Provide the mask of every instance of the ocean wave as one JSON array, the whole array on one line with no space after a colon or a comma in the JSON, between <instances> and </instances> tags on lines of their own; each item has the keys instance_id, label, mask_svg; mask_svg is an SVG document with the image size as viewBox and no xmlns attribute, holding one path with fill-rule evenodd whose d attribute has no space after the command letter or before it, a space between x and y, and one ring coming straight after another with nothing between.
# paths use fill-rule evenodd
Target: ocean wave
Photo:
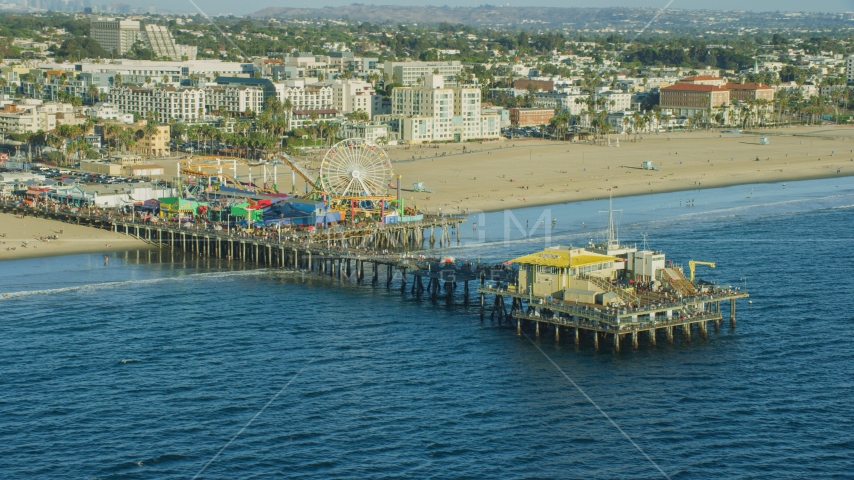
<instances>
[{"instance_id":1,"label":"ocean wave","mask_svg":"<svg viewBox=\"0 0 854 480\"><path fill-rule=\"evenodd\" d=\"M271 273L272 269L256 269L254 270L219 272L202 273L150 279L107 282L50 289L22 291L4 293L0 296L0 300L5 300L40 295L46 295L59 294L73 292L88 292L100 290L107 288L118 288L128 286L134 286L174 281L203 280L207 280L231 277L235 277L265 275Z\"/></svg>"}]
</instances>

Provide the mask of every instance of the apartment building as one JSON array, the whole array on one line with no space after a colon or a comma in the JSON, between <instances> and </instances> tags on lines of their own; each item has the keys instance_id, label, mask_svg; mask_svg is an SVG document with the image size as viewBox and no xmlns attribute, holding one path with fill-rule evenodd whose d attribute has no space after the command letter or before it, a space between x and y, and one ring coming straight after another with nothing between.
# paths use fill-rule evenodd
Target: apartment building
<instances>
[{"instance_id":1,"label":"apartment building","mask_svg":"<svg viewBox=\"0 0 854 480\"><path fill-rule=\"evenodd\" d=\"M458 76L461 74L463 67L460 61L442 61L440 62L385 62L384 67L384 74L388 76L389 81L399 83L405 86L410 86L418 84L428 77L438 74L443 78L444 84L449 87L455 87L459 86Z\"/></svg>"},{"instance_id":2,"label":"apartment building","mask_svg":"<svg viewBox=\"0 0 854 480\"><path fill-rule=\"evenodd\" d=\"M333 93L333 86L325 84L307 84L304 79L295 79L276 84L280 101L290 100L294 114L290 116L291 124L289 128L295 128L307 123L301 116L310 117L310 112L315 111L322 117L337 116L339 112L334 106ZM304 115L298 116L295 111L309 112Z\"/></svg>"},{"instance_id":3,"label":"apartment building","mask_svg":"<svg viewBox=\"0 0 854 480\"><path fill-rule=\"evenodd\" d=\"M370 83L356 79L336 79L331 82L332 92L333 108L344 114L346 114L361 110L367 113L370 119L374 114L373 108L374 104L373 98L376 93L373 87Z\"/></svg>"},{"instance_id":4,"label":"apartment building","mask_svg":"<svg viewBox=\"0 0 854 480\"><path fill-rule=\"evenodd\" d=\"M99 102L92 106L85 109L84 112L88 117L95 119L106 120L128 124L133 123L133 115L130 113L122 113L116 104L107 102Z\"/></svg>"},{"instance_id":5,"label":"apartment building","mask_svg":"<svg viewBox=\"0 0 854 480\"><path fill-rule=\"evenodd\" d=\"M481 91L476 88L445 88L443 74L425 76L425 85L421 87L403 87L395 88L392 93L392 116L398 118L399 138L407 143L466 141L472 139L497 139L500 134L500 116L495 114L481 115Z\"/></svg>"},{"instance_id":6,"label":"apartment building","mask_svg":"<svg viewBox=\"0 0 854 480\"><path fill-rule=\"evenodd\" d=\"M344 138L361 138L374 143L381 143L388 140L390 135L388 125L360 122L345 122L341 124L338 136Z\"/></svg>"},{"instance_id":7,"label":"apartment building","mask_svg":"<svg viewBox=\"0 0 854 480\"><path fill-rule=\"evenodd\" d=\"M109 102L114 103L121 113L137 113L143 117L152 112L155 119L161 123L167 123L171 120L176 120L184 122L196 122L204 114L206 102L205 89L193 87L177 88L170 86L151 88L132 86L120 86L112 88L109 95Z\"/></svg>"},{"instance_id":8,"label":"apartment building","mask_svg":"<svg viewBox=\"0 0 854 480\"><path fill-rule=\"evenodd\" d=\"M589 99L589 95L565 93L548 93L543 92L533 94L533 105L542 108L549 108L553 110L566 111L573 115L579 115L588 108L586 101Z\"/></svg>"},{"instance_id":9,"label":"apartment building","mask_svg":"<svg viewBox=\"0 0 854 480\"><path fill-rule=\"evenodd\" d=\"M603 107L606 112L611 113L629 110L631 107L631 93L611 90L604 90L596 93L595 98L597 102L602 98L604 102Z\"/></svg>"},{"instance_id":10,"label":"apartment building","mask_svg":"<svg viewBox=\"0 0 854 480\"><path fill-rule=\"evenodd\" d=\"M15 134L35 133L40 130L46 132L56 128L56 118L57 112L64 112L74 108L69 104L50 104L44 105L34 102L24 104L6 103L0 111L0 134L4 135Z\"/></svg>"},{"instance_id":11,"label":"apartment building","mask_svg":"<svg viewBox=\"0 0 854 480\"><path fill-rule=\"evenodd\" d=\"M157 57L166 57L177 61L182 60L171 34L166 26L153 24L148 24L144 26L143 39L147 47L151 49Z\"/></svg>"},{"instance_id":12,"label":"apartment building","mask_svg":"<svg viewBox=\"0 0 854 480\"><path fill-rule=\"evenodd\" d=\"M206 111L209 113L216 112L227 112L233 115L245 115L249 111L257 113L263 109L264 105L264 91L261 87L241 86L209 86L204 88L205 92Z\"/></svg>"},{"instance_id":13,"label":"apartment building","mask_svg":"<svg viewBox=\"0 0 854 480\"><path fill-rule=\"evenodd\" d=\"M143 155L151 157L162 157L169 156L170 152L170 143L171 127L167 125L156 126L157 132L151 135L144 135L137 141L136 148L137 152Z\"/></svg>"},{"instance_id":14,"label":"apartment building","mask_svg":"<svg viewBox=\"0 0 854 480\"><path fill-rule=\"evenodd\" d=\"M133 20L125 20L113 18L92 17L90 21L90 37L101 45L102 48L108 52L116 52L120 55L127 53L135 43L141 39L140 22Z\"/></svg>"}]
</instances>

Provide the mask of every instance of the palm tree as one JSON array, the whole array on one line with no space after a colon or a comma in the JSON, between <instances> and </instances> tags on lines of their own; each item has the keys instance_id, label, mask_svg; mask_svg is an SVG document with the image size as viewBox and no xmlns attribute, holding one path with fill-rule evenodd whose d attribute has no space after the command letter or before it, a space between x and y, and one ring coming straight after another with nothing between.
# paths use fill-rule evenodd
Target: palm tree
<instances>
[{"instance_id":1,"label":"palm tree","mask_svg":"<svg viewBox=\"0 0 854 480\"><path fill-rule=\"evenodd\" d=\"M149 120L143 128L143 132L146 137L150 137L156 135L159 131L155 122Z\"/></svg>"},{"instance_id":2,"label":"palm tree","mask_svg":"<svg viewBox=\"0 0 854 480\"><path fill-rule=\"evenodd\" d=\"M327 135L328 143L334 143L337 135L340 129L340 124L329 124L327 127Z\"/></svg>"},{"instance_id":3,"label":"palm tree","mask_svg":"<svg viewBox=\"0 0 854 480\"><path fill-rule=\"evenodd\" d=\"M117 138L117 142L122 148L123 152L127 151L128 148L133 146L136 143L134 131L133 133L131 129L122 129Z\"/></svg>"},{"instance_id":4,"label":"palm tree","mask_svg":"<svg viewBox=\"0 0 854 480\"><path fill-rule=\"evenodd\" d=\"M637 138L638 132L641 126L641 116L639 112L634 112L632 116L633 123L634 125L635 141L637 141Z\"/></svg>"},{"instance_id":5,"label":"palm tree","mask_svg":"<svg viewBox=\"0 0 854 480\"><path fill-rule=\"evenodd\" d=\"M87 89L87 94L90 100L90 104L94 105L98 100L98 99L100 92L97 86L93 85L92 85Z\"/></svg>"},{"instance_id":6,"label":"palm tree","mask_svg":"<svg viewBox=\"0 0 854 480\"><path fill-rule=\"evenodd\" d=\"M318 131L322 141L324 140L324 131L328 129L328 125L324 120L323 122L322 120L317 123L316 127Z\"/></svg>"}]
</instances>

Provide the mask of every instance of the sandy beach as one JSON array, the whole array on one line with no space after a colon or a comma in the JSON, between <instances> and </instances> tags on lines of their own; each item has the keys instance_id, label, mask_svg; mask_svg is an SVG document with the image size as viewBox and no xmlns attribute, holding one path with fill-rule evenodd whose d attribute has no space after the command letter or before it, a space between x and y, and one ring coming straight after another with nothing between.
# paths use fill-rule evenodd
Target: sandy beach
<instances>
[{"instance_id":1,"label":"sandy beach","mask_svg":"<svg viewBox=\"0 0 854 480\"><path fill-rule=\"evenodd\" d=\"M412 182L421 181L436 193L405 192L406 199L429 211L457 212L462 209L489 211L593 199L607 197L609 187L615 197L753 183L779 182L854 175L854 127L818 127L764 131L757 135L698 132L647 134L634 143L634 136L611 135L611 147L585 144L572 144L533 140L507 140L498 144L465 145L476 152L462 154L460 146L454 144L458 154L394 163L395 173L402 175L404 188L411 188ZM432 155L431 149L414 148L410 151L418 157ZM645 170L640 167L644 161L650 161L660 170ZM771 144L765 145L759 142L764 135Z\"/></svg>"},{"instance_id":2,"label":"sandy beach","mask_svg":"<svg viewBox=\"0 0 854 480\"><path fill-rule=\"evenodd\" d=\"M854 128L843 126L814 126L762 130L754 133L724 134L720 130L632 135L610 135L611 146L541 140L521 139L476 143L386 147L393 164L394 173L401 176L402 193L408 204L429 212L490 211L603 198L611 187L614 197L755 183L794 181L854 174ZM277 183L279 191L286 192L291 190L291 172L287 166L279 165ZM316 176L322 155L319 149L314 155L297 159ZM167 169L163 179L172 179L176 171L175 160L160 162ZM237 174L242 182L249 178L249 168L239 165ZM431 192L412 192L414 182L422 182ZM254 167L251 177L256 181L262 178L261 167ZM659 170L643 170L641 164L650 160ZM305 182L297 177L296 192L305 192ZM760 144L761 137L766 137L771 144Z\"/></svg>"},{"instance_id":3,"label":"sandy beach","mask_svg":"<svg viewBox=\"0 0 854 480\"><path fill-rule=\"evenodd\" d=\"M611 135L611 146L524 139L479 143L388 147L395 174L401 176L402 194L410 205L431 213L442 211L448 213L490 211L595 199L607 197L609 187L615 197L756 183L793 181L854 175L854 128L833 126L768 129L756 133L724 134L716 131L646 134L637 136ZM151 248L146 243L121 234L49 220L0 215L0 259ZM277 184L280 192L291 189L290 168L279 165ZM315 174L322 158L319 154L299 160ZM161 162L171 174L162 177L170 180L176 169L176 160ZM414 192L411 185L419 181L434 192ZM649 160L660 170L643 170L640 164ZM237 169L241 180L248 178L248 168L242 165ZM305 182L298 178L296 191L304 192ZM57 234L58 240L43 242L39 238ZM261 178L260 167L254 167L253 179ZM767 138L770 144L760 144L761 137Z\"/></svg>"},{"instance_id":4,"label":"sandy beach","mask_svg":"<svg viewBox=\"0 0 854 480\"><path fill-rule=\"evenodd\" d=\"M75 225L57 221L30 217L21 218L11 214L0 213L0 260L18 259L70 254L121 251L152 248L149 244L125 235L85 226ZM56 240L43 241L39 238L57 236Z\"/></svg>"}]
</instances>

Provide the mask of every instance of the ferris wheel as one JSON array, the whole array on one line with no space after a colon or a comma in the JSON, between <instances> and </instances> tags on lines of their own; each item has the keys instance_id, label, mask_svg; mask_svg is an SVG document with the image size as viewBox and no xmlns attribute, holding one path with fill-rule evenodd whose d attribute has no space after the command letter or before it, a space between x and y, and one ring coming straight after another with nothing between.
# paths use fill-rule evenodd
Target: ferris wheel
<instances>
[{"instance_id":1,"label":"ferris wheel","mask_svg":"<svg viewBox=\"0 0 854 480\"><path fill-rule=\"evenodd\" d=\"M362 196L378 196L386 193L393 174L389 157L385 151L374 143L361 139L345 139L332 146L323 158L320 169L320 175L322 186L325 192L337 197Z\"/></svg>"}]
</instances>

